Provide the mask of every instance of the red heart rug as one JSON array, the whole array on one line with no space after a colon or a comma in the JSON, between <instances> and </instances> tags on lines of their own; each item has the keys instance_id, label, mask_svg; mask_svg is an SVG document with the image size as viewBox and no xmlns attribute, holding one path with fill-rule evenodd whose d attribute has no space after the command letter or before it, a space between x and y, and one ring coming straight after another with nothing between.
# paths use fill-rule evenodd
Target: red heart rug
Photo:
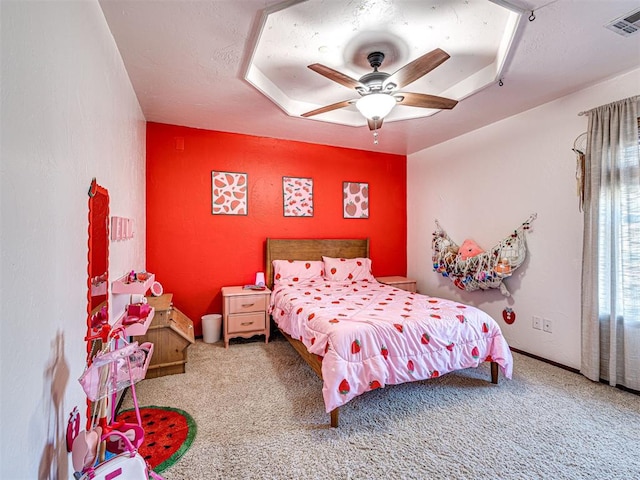
<instances>
[{"instance_id":1,"label":"red heart rug","mask_svg":"<svg viewBox=\"0 0 640 480\"><path fill-rule=\"evenodd\" d=\"M144 433L144 441L138 450L141 455L155 472L160 473L177 462L190 447L195 437L197 430L195 422L191 416L182 410L169 407L148 406L140 408L140 412ZM121 412L117 417L117 421L138 424L135 410L131 409Z\"/></svg>"}]
</instances>

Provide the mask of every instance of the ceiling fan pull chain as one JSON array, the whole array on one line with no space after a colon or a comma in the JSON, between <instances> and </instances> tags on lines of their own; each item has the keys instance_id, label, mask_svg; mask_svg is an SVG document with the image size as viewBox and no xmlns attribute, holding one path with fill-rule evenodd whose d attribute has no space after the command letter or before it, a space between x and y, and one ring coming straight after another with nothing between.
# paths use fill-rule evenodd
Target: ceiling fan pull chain
<instances>
[{"instance_id":1,"label":"ceiling fan pull chain","mask_svg":"<svg viewBox=\"0 0 640 480\"><path fill-rule=\"evenodd\" d=\"M378 125L377 120L379 120L375 117L373 118L374 126L373 136L374 142L373 142L376 146L378 143Z\"/></svg>"}]
</instances>

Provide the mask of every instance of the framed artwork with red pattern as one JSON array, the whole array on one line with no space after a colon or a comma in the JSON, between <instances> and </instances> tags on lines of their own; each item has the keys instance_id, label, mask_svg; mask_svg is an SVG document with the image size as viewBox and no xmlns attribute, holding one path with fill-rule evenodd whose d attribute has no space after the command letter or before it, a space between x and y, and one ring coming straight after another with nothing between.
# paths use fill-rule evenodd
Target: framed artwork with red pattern
<instances>
[{"instance_id":1,"label":"framed artwork with red pattern","mask_svg":"<svg viewBox=\"0 0 640 480\"><path fill-rule=\"evenodd\" d=\"M351 182L345 181L343 184L343 218L356 218L365 219L369 218L369 187L368 183L356 182Z\"/></svg>"},{"instance_id":2,"label":"framed artwork with red pattern","mask_svg":"<svg viewBox=\"0 0 640 480\"><path fill-rule=\"evenodd\" d=\"M212 215L247 215L248 210L247 193L248 174L243 173L216 171L212 171Z\"/></svg>"},{"instance_id":3,"label":"framed artwork with red pattern","mask_svg":"<svg viewBox=\"0 0 640 480\"><path fill-rule=\"evenodd\" d=\"M285 217L313 217L313 178L283 177L283 208Z\"/></svg>"}]
</instances>

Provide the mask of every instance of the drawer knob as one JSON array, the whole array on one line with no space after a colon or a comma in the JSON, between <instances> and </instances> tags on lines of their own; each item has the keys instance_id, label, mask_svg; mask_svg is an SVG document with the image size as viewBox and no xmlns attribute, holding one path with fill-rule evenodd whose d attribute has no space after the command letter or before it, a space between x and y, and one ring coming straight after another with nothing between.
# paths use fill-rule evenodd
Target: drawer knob
<instances>
[{"instance_id":1,"label":"drawer knob","mask_svg":"<svg viewBox=\"0 0 640 480\"><path fill-rule=\"evenodd\" d=\"M253 321L249 322L242 322L241 325L244 326L248 326L254 323Z\"/></svg>"},{"instance_id":2,"label":"drawer knob","mask_svg":"<svg viewBox=\"0 0 640 480\"><path fill-rule=\"evenodd\" d=\"M253 307L251 306L255 305L255 303L252 303L248 304L242 304L242 307L244 308Z\"/></svg>"}]
</instances>

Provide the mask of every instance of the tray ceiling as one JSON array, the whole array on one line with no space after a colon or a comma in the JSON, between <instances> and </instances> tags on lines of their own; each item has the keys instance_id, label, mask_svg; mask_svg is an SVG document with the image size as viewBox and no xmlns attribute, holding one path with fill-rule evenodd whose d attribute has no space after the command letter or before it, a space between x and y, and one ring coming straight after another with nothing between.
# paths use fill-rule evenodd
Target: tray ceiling
<instances>
[{"instance_id":1,"label":"tray ceiling","mask_svg":"<svg viewBox=\"0 0 640 480\"><path fill-rule=\"evenodd\" d=\"M271 24L266 14L282 9L283 3L265 0L197 0L167 1L99 0L146 119L151 121L206 129L407 155L479 128L628 71L640 67L640 44L636 36L622 37L603 26L637 8L636 0L497 0L405 1L383 0L314 0L286 2L294 15ZM371 133L355 111L340 112L356 116L351 127L348 119L338 119L341 124L296 116L303 107L294 103L290 114L245 79L253 64L291 101L313 106L349 99L352 92L307 69L307 64L321 63L357 77L368 71L364 52L381 45L390 54L382 69L391 72L436 45L451 54L451 59L405 89L421 93L444 93L462 82L454 76L472 72L495 59L496 33L471 37L484 29L484 23L505 23L500 14L487 16L485 11L504 5L508 11L523 11L504 62L487 86L470 95L460 92L461 102L453 109L425 117L384 122L377 145L373 144ZM264 25L277 30L270 38L268 48L259 42ZM418 4L430 13L419 23L414 9ZM528 21L533 10L535 19ZM270 62L269 55L279 60Z\"/></svg>"}]
</instances>

